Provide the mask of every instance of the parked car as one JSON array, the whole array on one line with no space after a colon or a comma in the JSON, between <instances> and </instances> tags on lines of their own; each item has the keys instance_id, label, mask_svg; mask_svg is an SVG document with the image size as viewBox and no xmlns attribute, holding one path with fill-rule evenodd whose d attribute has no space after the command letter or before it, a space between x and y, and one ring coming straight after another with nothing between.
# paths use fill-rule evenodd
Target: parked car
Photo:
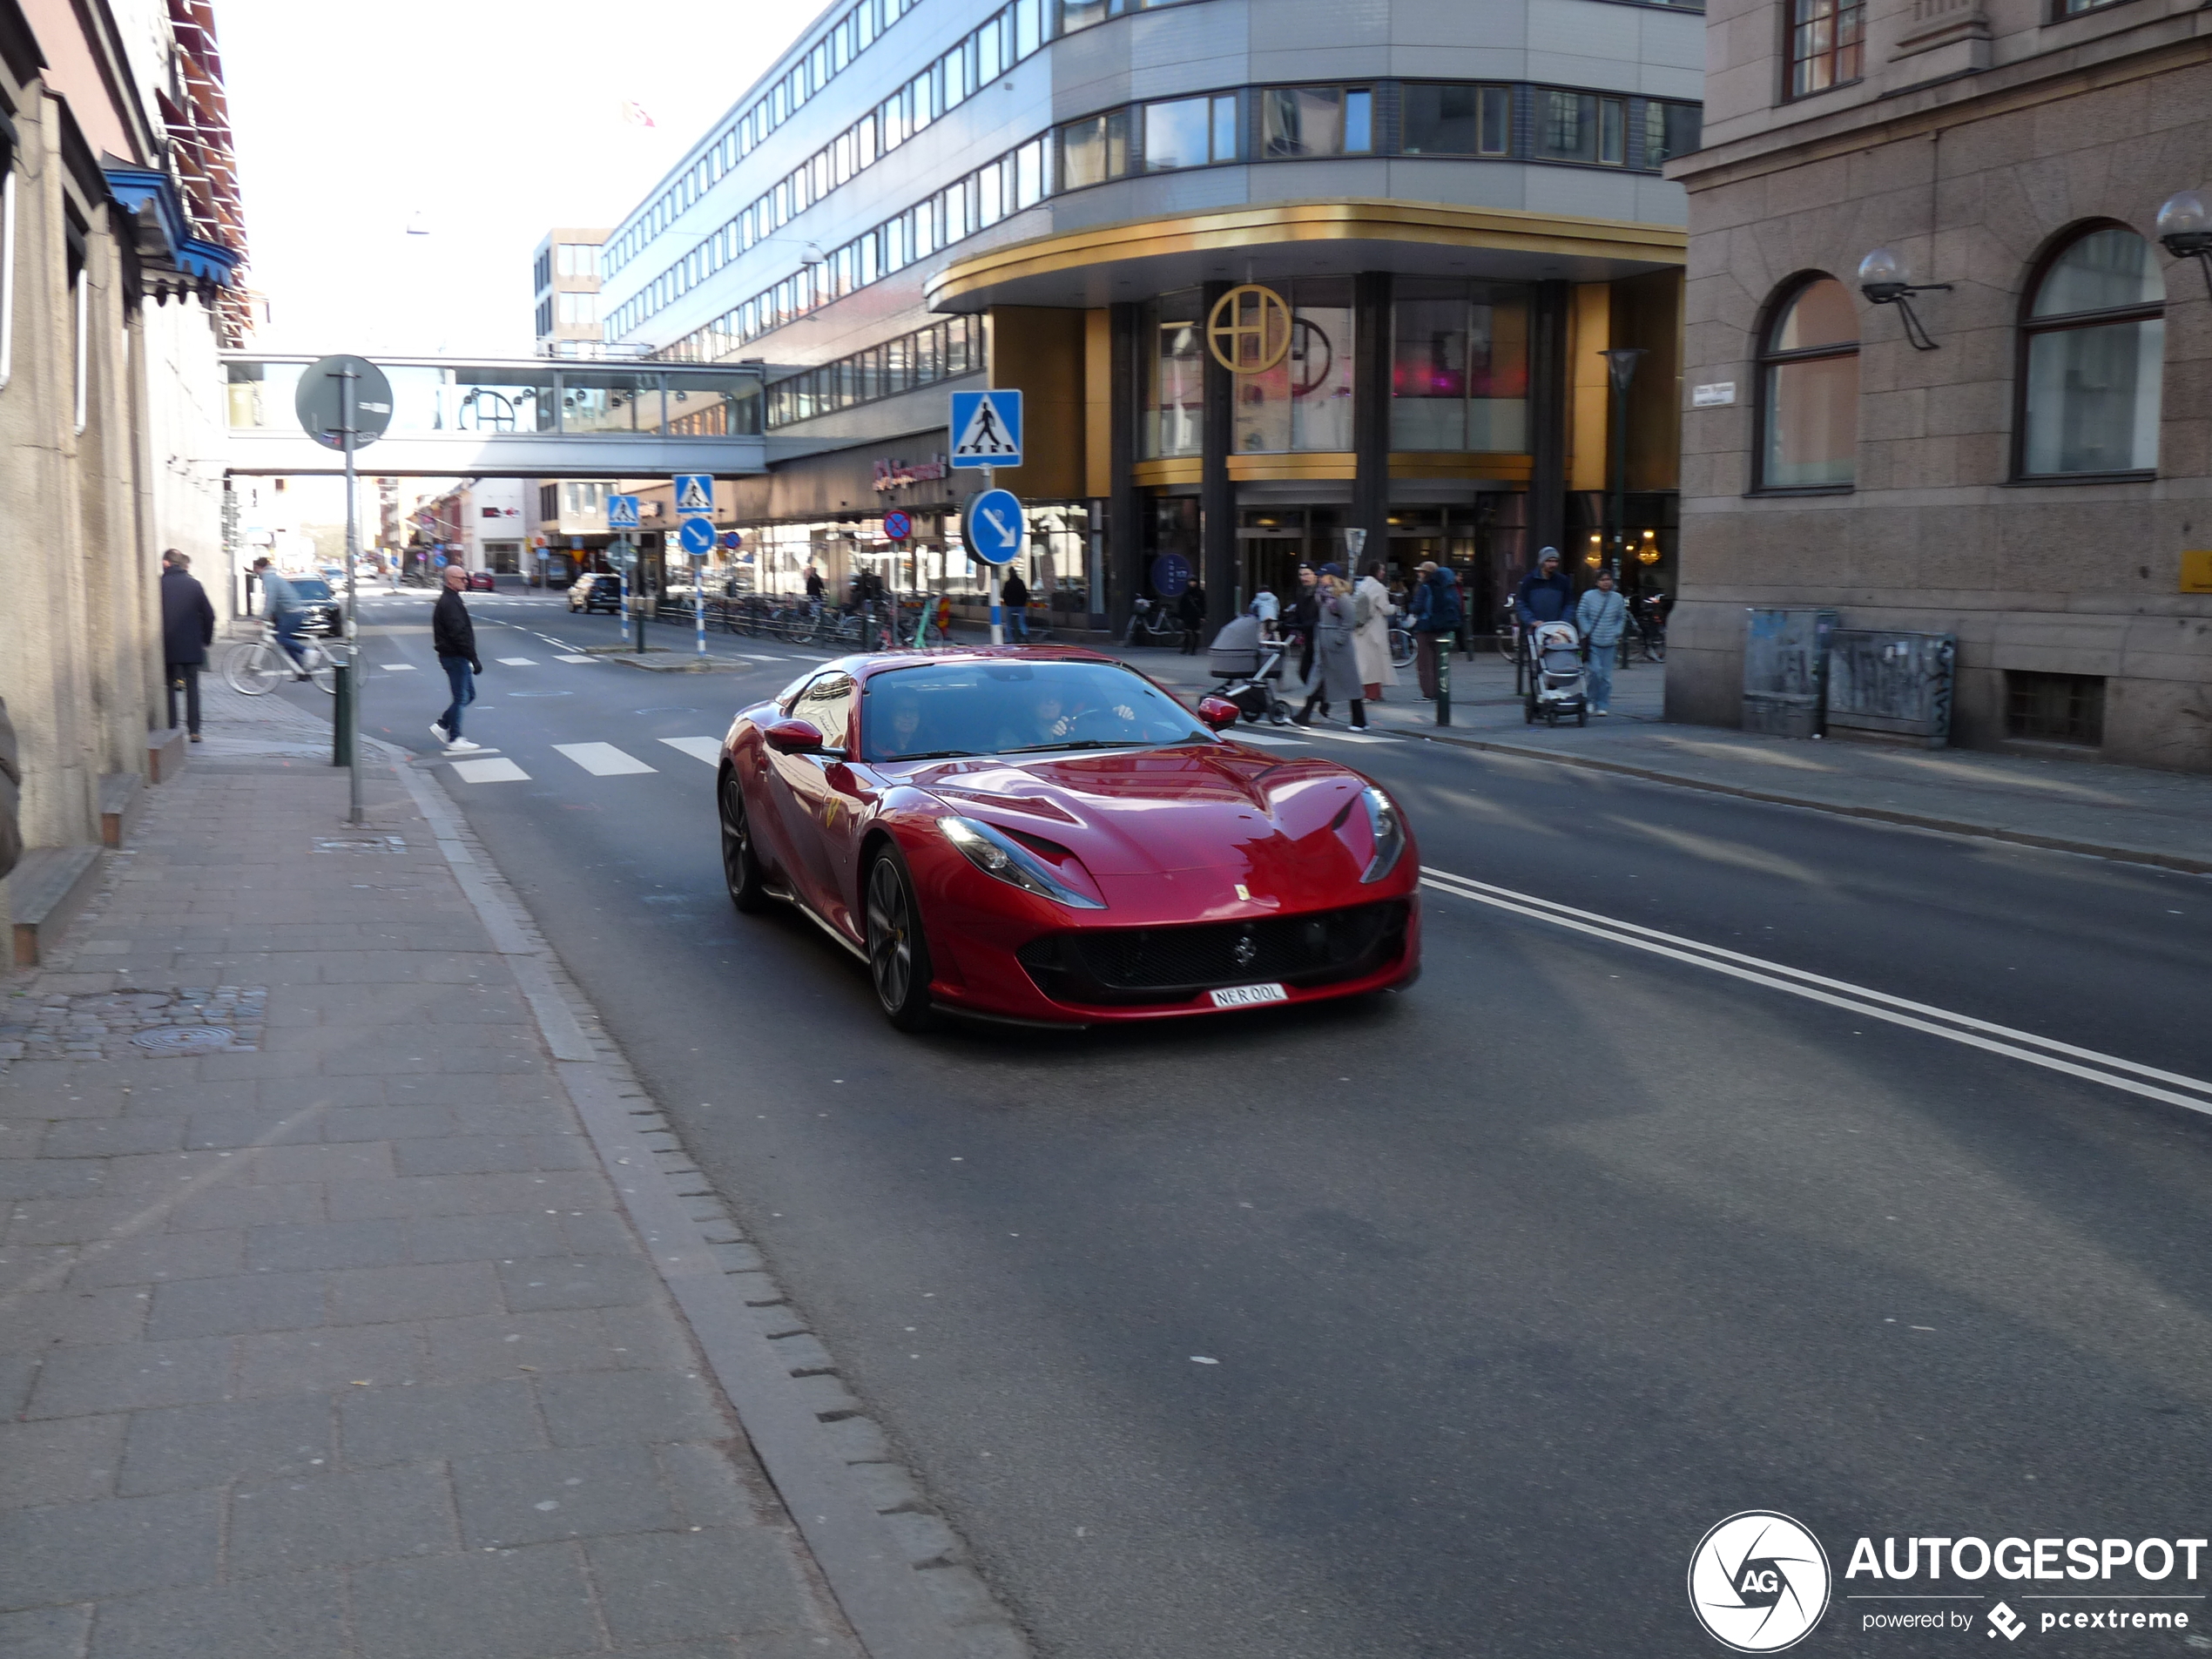
<instances>
[{"instance_id":1,"label":"parked car","mask_svg":"<svg viewBox=\"0 0 2212 1659\"><path fill-rule=\"evenodd\" d=\"M568 607L570 612L603 610L611 614L620 614L622 603L622 584L618 575L603 572L584 572L577 577L568 590Z\"/></svg>"},{"instance_id":2,"label":"parked car","mask_svg":"<svg viewBox=\"0 0 2212 1659\"><path fill-rule=\"evenodd\" d=\"M470 591L489 592L496 592L496 581L493 572L479 570L469 574L468 585Z\"/></svg>"},{"instance_id":3,"label":"parked car","mask_svg":"<svg viewBox=\"0 0 2212 1659\"><path fill-rule=\"evenodd\" d=\"M343 606L330 583L320 576L291 577L291 584L300 603L303 618L300 630L307 635L335 636L342 631Z\"/></svg>"}]
</instances>

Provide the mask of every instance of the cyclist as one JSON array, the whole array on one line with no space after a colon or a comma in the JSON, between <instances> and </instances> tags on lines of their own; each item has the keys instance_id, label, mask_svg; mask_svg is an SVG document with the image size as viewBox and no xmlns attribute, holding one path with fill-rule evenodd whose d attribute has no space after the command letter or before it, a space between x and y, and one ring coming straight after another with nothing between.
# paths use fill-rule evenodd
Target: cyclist
<instances>
[{"instance_id":1,"label":"cyclist","mask_svg":"<svg viewBox=\"0 0 2212 1659\"><path fill-rule=\"evenodd\" d=\"M252 570L261 584L264 617L273 625L279 644L293 662L295 679L307 679L304 647L298 632L302 609L297 593L288 580L280 574L268 557L264 556L255 561Z\"/></svg>"}]
</instances>

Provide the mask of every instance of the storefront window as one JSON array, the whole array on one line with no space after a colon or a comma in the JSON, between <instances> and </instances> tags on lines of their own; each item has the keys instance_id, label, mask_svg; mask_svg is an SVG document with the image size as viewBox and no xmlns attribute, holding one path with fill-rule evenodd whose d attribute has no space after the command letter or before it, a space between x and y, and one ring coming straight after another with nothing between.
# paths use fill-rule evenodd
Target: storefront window
<instances>
[{"instance_id":1,"label":"storefront window","mask_svg":"<svg viewBox=\"0 0 2212 1659\"><path fill-rule=\"evenodd\" d=\"M1184 290L1147 303L1142 312L1144 388L1139 448L1144 459L1199 454L1203 418L1202 293L1197 290Z\"/></svg>"},{"instance_id":2,"label":"storefront window","mask_svg":"<svg viewBox=\"0 0 2212 1659\"><path fill-rule=\"evenodd\" d=\"M1527 449L1527 305L1524 291L1510 285L1401 279L1393 306L1392 448L1396 450L1519 453Z\"/></svg>"},{"instance_id":3,"label":"storefront window","mask_svg":"<svg viewBox=\"0 0 2212 1659\"><path fill-rule=\"evenodd\" d=\"M1236 422L1234 446L1238 453L1298 451L1344 452L1352 449L1352 320L1351 284L1345 280L1312 280L1275 285L1291 306L1291 347L1283 361L1263 374L1238 375L1233 393Z\"/></svg>"}]
</instances>

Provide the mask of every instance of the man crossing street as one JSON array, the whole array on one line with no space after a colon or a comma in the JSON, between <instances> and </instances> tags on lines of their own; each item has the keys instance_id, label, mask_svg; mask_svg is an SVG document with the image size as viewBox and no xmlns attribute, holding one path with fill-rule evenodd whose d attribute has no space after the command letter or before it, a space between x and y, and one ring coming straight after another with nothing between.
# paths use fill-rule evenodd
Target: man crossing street
<instances>
[{"instance_id":1,"label":"man crossing street","mask_svg":"<svg viewBox=\"0 0 2212 1659\"><path fill-rule=\"evenodd\" d=\"M448 564L443 573L444 588L433 613L433 648L448 676L452 698L448 708L430 728L449 755L474 753L482 747L462 736L463 711L475 698L473 677L483 671L474 637L473 623L462 594L468 583L468 574L457 564Z\"/></svg>"}]
</instances>

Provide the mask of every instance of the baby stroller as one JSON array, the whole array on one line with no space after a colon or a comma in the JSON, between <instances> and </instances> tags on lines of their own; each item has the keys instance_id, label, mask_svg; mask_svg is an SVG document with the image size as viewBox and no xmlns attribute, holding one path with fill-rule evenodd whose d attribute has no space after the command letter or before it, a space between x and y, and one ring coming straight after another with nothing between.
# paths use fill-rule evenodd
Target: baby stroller
<instances>
[{"instance_id":1,"label":"baby stroller","mask_svg":"<svg viewBox=\"0 0 2212 1659\"><path fill-rule=\"evenodd\" d=\"M1539 623L1532 631L1530 645L1533 658L1525 705L1525 723L1534 724L1540 717L1554 726L1562 716L1573 716L1577 725L1587 725L1588 717L1587 691L1578 631L1571 623Z\"/></svg>"},{"instance_id":2,"label":"baby stroller","mask_svg":"<svg viewBox=\"0 0 2212 1659\"><path fill-rule=\"evenodd\" d=\"M1210 648L1209 670L1218 682L1205 695L1227 698L1239 707L1246 722L1264 718L1275 725L1289 724L1289 709L1278 694L1274 685L1281 678L1287 644L1283 639L1267 637L1260 617L1254 613L1236 617L1217 633Z\"/></svg>"}]
</instances>

